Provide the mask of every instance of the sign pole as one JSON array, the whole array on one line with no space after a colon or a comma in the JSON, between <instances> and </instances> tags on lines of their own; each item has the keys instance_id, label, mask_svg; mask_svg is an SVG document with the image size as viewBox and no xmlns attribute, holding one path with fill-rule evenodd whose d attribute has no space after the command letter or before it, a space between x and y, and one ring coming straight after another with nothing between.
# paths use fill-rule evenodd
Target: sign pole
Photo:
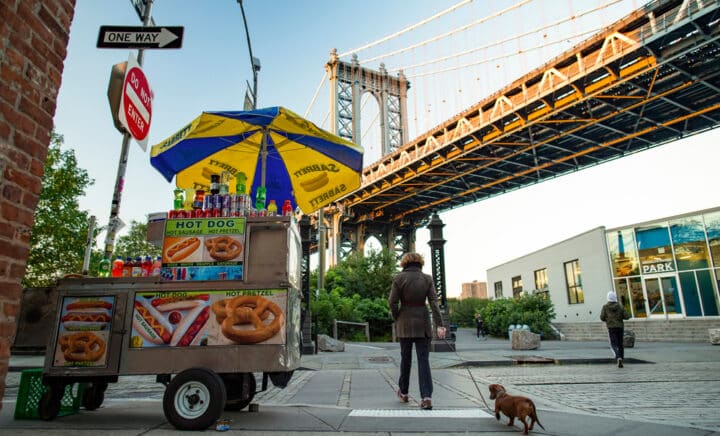
<instances>
[{"instance_id":1,"label":"sign pole","mask_svg":"<svg viewBox=\"0 0 720 436\"><path fill-rule=\"evenodd\" d=\"M126 131L123 136L122 146L111 207L105 243L105 258L110 259L114 250L115 239L118 231L123 226L119 217L119 212L129 152L129 147L131 139L131 135ZM151 13L153 0L145 0L145 6L143 20L143 26L147 27L151 20ZM138 49L137 62L142 67L144 51L143 49Z\"/></svg>"}]
</instances>

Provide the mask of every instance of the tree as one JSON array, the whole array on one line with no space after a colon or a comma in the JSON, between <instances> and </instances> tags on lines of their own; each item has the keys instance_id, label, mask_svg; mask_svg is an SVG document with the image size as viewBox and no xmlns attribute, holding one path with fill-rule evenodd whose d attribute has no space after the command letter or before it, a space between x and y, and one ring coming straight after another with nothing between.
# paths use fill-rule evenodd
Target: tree
<instances>
[{"instance_id":1,"label":"tree","mask_svg":"<svg viewBox=\"0 0 720 436\"><path fill-rule=\"evenodd\" d=\"M61 150L65 139L60 135L52 131L46 160L41 192L35 213L25 276L22 283L24 287L36 287L49 286L57 279L68 273L81 273L85 250L89 223L89 212L79 210L78 198L85 194L85 189L93 184L94 180L90 178L87 171L77 166L77 160L73 150Z\"/></svg>"},{"instance_id":2,"label":"tree","mask_svg":"<svg viewBox=\"0 0 720 436\"><path fill-rule=\"evenodd\" d=\"M115 250L115 255L120 256L124 259L128 257L134 258L138 256L148 256L155 257L161 255L161 249L147 241L147 223L143 223L132 220L130 224L130 228L127 234L118 238Z\"/></svg>"},{"instance_id":3,"label":"tree","mask_svg":"<svg viewBox=\"0 0 720 436\"><path fill-rule=\"evenodd\" d=\"M330 290L336 290L342 295L350 297L356 294L364 298L387 298L391 287L393 275L396 271L396 260L394 254L388 250L372 251L366 257L357 252L335 267L328 270L326 277L326 288Z\"/></svg>"}]
</instances>

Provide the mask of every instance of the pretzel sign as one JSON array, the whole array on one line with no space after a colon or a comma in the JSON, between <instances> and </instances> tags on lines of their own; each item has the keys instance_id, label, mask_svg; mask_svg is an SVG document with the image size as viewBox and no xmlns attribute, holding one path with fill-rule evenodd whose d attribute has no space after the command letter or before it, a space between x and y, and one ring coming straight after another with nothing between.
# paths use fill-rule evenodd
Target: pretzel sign
<instances>
[{"instance_id":1,"label":"pretzel sign","mask_svg":"<svg viewBox=\"0 0 720 436\"><path fill-rule=\"evenodd\" d=\"M227 261L233 259L239 255L242 247L240 242L235 239L228 236L217 236L219 237L209 238L205 240L205 246L213 259L220 261Z\"/></svg>"},{"instance_id":2,"label":"pretzel sign","mask_svg":"<svg viewBox=\"0 0 720 436\"><path fill-rule=\"evenodd\" d=\"M58 340L66 361L96 361L100 359L105 352L106 348L106 344L104 340L95 334L90 332L81 332L63 336Z\"/></svg>"},{"instance_id":3,"label":"pretzel sign","mask_svg":"<svg viewBox=\"0 0 720 436\"><path fill-rule=\"evenodd\" d=\"M283 321L282 311L277 304L260 296L239 296L234 298L219 300L213 303L212 308L224 336L236 343L245 344L259 343L268 339L275 335L281 328ZM254 329L244 330L235 328L235 325L253 324ZM273 319L268 323L264 322L272 313Z\"/></svg>"}]
</instances>

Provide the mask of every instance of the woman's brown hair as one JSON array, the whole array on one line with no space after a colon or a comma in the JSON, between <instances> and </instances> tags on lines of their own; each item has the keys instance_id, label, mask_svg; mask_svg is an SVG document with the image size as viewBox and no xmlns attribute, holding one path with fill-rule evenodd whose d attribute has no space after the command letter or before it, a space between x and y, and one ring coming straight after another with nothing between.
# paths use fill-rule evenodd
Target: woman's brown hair
<instances>
[{"instance_id":1,"label":"woman's brown hair","mask_svg":"<svg viewBox=\"0 0 720 436\"><path fill-rule=\"evenodd\" d=\"M417 263L422 267L424 264L424 260L423 256L417 253L412 252L404 254L400 262L400 267L404 268L412 263Z\"/></svg>"}]
</instances>

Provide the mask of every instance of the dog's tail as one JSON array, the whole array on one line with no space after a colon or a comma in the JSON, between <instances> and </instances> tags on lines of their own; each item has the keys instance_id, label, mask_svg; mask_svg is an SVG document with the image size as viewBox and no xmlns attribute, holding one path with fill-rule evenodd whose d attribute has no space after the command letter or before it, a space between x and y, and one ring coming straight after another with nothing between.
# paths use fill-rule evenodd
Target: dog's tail
<instances>
[{"instance_id":1,"label":"dog's tail","mask_svg":"<svg viewBox=\"0 0 720 436\"><path fill-rule=\"evenodd\" d=\"M532 413L531 418L544 430L546 430L542 424L540 422L537 416L536 409L536 407L533 401L531 400L529 400L531 405L532 405Z\"/></svg>"}]
</instances>

